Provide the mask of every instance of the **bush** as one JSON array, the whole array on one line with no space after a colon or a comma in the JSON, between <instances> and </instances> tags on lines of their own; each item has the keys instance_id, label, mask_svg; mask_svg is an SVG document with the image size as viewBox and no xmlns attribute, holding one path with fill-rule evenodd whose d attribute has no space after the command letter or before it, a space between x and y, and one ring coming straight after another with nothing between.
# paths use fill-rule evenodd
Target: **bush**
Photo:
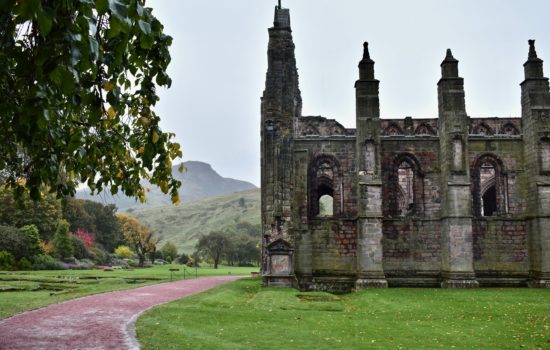
<instances>
[{"instance_id":1,"label":"bush","mask_svg":"<svg viewBox=\"0 0 550 350\"><path fill-rule=\"evenodd\" d=\"M0 251L0 270L10 270L10 271L14 269L16 264L15 263L15 259L13 255L10 252L6 251Z\"/></svg>"},{"instance_id":2,"label":"bush","mask_svg":"<svg viewBox=\"0 0 550 350\"><path fill-rule=\"evenodd\" d=\"M103 265L107 265L110 263L111 259L110 255L109 255L100 245L96 244L92 248L90 252L90 259L94 261L96 264Z\"/></svg>"},{"instance_id":3,"label":"bush","mask_svg":"<svg viewBox=\"0 0 550 350\"><path fill-rule=\"evenodd\" d=\"M94 267L95 265L91 260L87 259L80 260L74 259L74 261L69 263L65 263L63 264L66 269L76 270L85 269L90 269Z\"/></svg>"},{"instance_id":4,"label":"bush","mask_svg":"<svg viewBox=\"0 0 550 350\"><path fill-rule=\"evenodd\" d=\"M183 265L187 264L189 260L189 256L187 254L183 253L182 253L178 259L178 262Z\"/></svg>"},{"instance_id":5,"label":"bush","mask_svg":"<svg viewBox=\"0 0 550 350\"><path fill-rule=\"evenodd\" d=\"M0 251L6 251L11 253L16 260L19 260L24 257L30 260L33 256L38 255L42 252L42 248L40 246L40 241L36 238L37 232L35 226L27 226L22 229L17 229L16 227L6 226L0 226Z\"/></svg>"},{"instance_id":6,"label":"bush","mask_svg":"<svg viewBox=\"0 0 550 350\"><path fill-rule=\"evenodd\" d=\"M40 255L33 258L33 269L36 270L61 270L66 269L62 262L48 255Z\"/></svg>"},{"instance_id":7,"label":"bush","mask_svg":"<svg viewBox=\"0 0 550 350\"><path fill-rule=\"evenodd\" d=\"M111 259L111 265L114 266L120 266L123 268L127 268L129 267L128 262L122 259L115 257Z\"/></svg>"},{"instance_id":8,"label":"bush","mask_svg":"<svg viewBox=\"0 0 550 350\"><path fill-rule=\"evenodd\" d=\"M87 246L85 243L79 236L73 235L72 238L73 253L75 258L78 259L86 259L90 258L90 254L88 250Z\"/></svg>"},{"instance_id":9,"label":"bush","mask_svg":"<svg viewBox=\"0 0 550 350\"><path fill-rule=\"evenodd\" d=\"M129 258L133 257L133 254L131 250L128 246L122 245L121 245L117 247L114 252L117 257L122 258Z\"/></svg>"},{"instance_id":10,"label":"bush","mask_svg":"<svg viewBox=\"0 0 550 350\"><path fill-rule=\"evenodd\" d=\"M26 258L24 257L20 259L17 265L18 269L18 270L27 271L32 269L32 263Z\"/></svg>"}]
</instances>

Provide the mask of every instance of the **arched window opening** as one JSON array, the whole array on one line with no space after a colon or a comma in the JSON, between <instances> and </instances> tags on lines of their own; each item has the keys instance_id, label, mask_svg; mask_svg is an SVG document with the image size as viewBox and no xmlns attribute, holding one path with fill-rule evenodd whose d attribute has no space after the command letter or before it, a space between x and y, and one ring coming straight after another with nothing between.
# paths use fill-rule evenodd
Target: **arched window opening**
<instances>
[{"instance_id":1,"label":"arched window opening","mask_svg":"<svg viewBox=\"0 0 550 350\"><path fill-rule=\"evenodd\" d=\"M325 194L326 195L322 195L319 199L319 215L317 216L324 217L332 217L333 215L333 198L331 195Z\"/></svg>"},{"instance_id":2,"label":"arched window opening","mask_svg":"<svg viewBox=\"0 0 550 350\"><path fill-rule=\"evenodd\" d=\"M322 217L330 217L340 215L342 209L335 205L341 202L341 176L337 160L333 156L327 155L321 155L316 158L310 163L308 180L309 196L309 218Z\"/></svg>"},{"instance_id":3,"label":"arched window opening","mask_svg":"<svg viewBox=\"0 0 550 350\"><path fill-rule=\"evenodd\" d=\"M398 183L400 187L401 196L399 205L401 214L406 213L410 211L414 208L414 172L412 166L407 162L405 161L401 163L398 169Z\"/></svg>"},{"instance_id":4,"label":"arched window opening","mask_svg":"<svg viewBox=\"0 0 550 350\"><path fill-rule=\"evenodd\" d=\"M494 185L485 191L485 192L482 196L482 216L492 216L496 213L497 209L497 206L496 189Z\"/></svg>"},{"instance_id":5,"label":"arched window opening","mask_svg":"<svg viewBox=\"0 0 550 350\"><path fill-rule=\"evenodd\" d=\"M471 172L472 176L473 195L473 210L475 215L481 217L487 217L503 215L507 214L507 196L506 175L503 170L503 166L502 161L493 155L487 154L480 157L475 161L474 166Z\"/></svg>"},{"instance_id":6,"label":"arched window opening","mask_svg":"<svg viewBox=\"0 0 550 350\"><path fill-rule=\"evenodd\" d=\"M418 160L411 154L401 154L390 160L392 164L384 168L388 170L384 173L384 179L383 188L385 201L383 207L384 215L394 217L410 215L417 215L423 213L424 187L424 181L422 172L421 172Z\"/></svg>"}]
</instances>

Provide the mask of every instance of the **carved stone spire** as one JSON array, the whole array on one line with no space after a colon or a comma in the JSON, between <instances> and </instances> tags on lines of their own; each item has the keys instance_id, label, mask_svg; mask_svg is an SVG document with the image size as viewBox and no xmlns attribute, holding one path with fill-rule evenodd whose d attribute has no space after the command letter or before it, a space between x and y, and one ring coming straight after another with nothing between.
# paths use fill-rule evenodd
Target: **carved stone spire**
<instances>
[{"instance_id":1,"label":"carved stone spire","mask_svg":"<svg viewBox=\"0 0 550 350\"><path fill-rule=\"evenodd\" d=\"M530 39L532 40L528 40L529 48L528 58L524 65L525 79L531 79L544 78L543 69L543 60L539 59L536 52L535 47L535 40Z\"/></svg>"},{"instance_id":2,"label":"carved stone spire","mask_svg":"<svg viewBox=\"0 0 550 350\"><path fill-rule=\"evenodd\" d=\"M446 56L441 65L442 78L458 78L458 60L454 58L452 54L451 49L447 49Z\"/></svg>"},{"instance_id":3,"label":"carved stone spire","mask_svg":"<svg viewBox=\"0 0 550 350\"><path fill-rule=\"evenodd\" d=\"M363 46L364 48L363 57L361 61L359 62L359 66L360 80L370 80L374 79L374 63L375 63L370 57L368 46L368 42L364 42Z\"/></svg>"},{"instance_id":4,"label":"carved stone spire","mask_svg":"<svg viewBox=\"0 0 550 350\"><path fill-rule=\"evenodd\" d=\"M528 40L529 48L528 60L530 61L532 60L536 60L538 59L535 47L535 40L531 39L532 40Z\"/></svg>"}]
</instances>

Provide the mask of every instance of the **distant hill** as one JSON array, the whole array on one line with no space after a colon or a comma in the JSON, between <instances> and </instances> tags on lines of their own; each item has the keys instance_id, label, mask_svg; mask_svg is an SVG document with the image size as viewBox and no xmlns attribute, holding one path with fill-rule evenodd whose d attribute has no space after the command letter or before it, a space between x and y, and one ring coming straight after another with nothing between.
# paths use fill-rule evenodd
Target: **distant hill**
<instances>
[{"instance_id":1,"label":"distant hill","mask_svg":"<svg viewBox=\"0 0 550 350\"><path fill-rule=\"evenodd\" d=\"M230 193L243 191L257 188L254 184L244 181L221 177L208 163L196 161L189 161L184 163L186 170L182 173L178 172L179 165L173 166L172 170L175 178L182 181L182 186L180 189L180 199L183 204L198 200ZM77 192L76 198L85 199L102 202L104 204L115 204L118 208L120 212L125 212L130 208L151 208L171 204L170 196L163 194L159 188L149 184L150 192L147 193L147 203L142 204L132 198L128 198L122 194L114 196L110 194L108 189L99 195L92 196L87 188Z\"/></svg>"},{"instance_id":2,"label":"distant hill","mask_svg":"<svg viewBox=\"0 0 550 350\"><path fill-rule=\"evenodd\" d=\"M224 230L234 227L237 222L247 222L254 225L259 225L261 221L260 216L260 188L246 191L228 194L183 204L179 206L167 205L153 208L141 209L129 209L128 213L138 218L142 222L152 227L162 239L160 246L169 241L173 242L179 250L188 253L192 253L200 235L208 233L213 230Z\"/></svg>"}]
</instances>

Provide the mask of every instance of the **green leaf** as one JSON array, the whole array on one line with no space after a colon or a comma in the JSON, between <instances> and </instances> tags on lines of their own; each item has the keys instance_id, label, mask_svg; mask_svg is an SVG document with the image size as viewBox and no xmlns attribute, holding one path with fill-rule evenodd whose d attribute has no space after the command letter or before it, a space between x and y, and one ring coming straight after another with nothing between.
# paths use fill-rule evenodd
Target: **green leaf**
<instances>
[{"instance_id":1,"label":"green leaf","mask_svg":"<svg viewBox=\"0 0 550 350\"><path fill-rule=\"evenodd\" d=\"M91 58L94 62L95 61L99 58L99 45L97 40L92 36L90 36L89 39L89 46Z\"/></svg>"},{"instance_id":2,"label":"green leaf","mask_svg":"<svg viewBox=\"0 0 550 350\"><path fill-rule=\"evenodd\" d=\"M142 20L138 20L138 24L141 30L144 34L149 35L151 34L151 26L149 23Z\"/></svg>"},{"instance_id":3,"label":"green leaf","mask_svg":"<svg viewBox=\"0 0 550 350\"><path fill-rule=\"evenodd\" d=\"M49 15L44 12L46 11L40 11L37 16L38 26L39 24L40 33L42 37L46 37L49 33L51 30L53 22Z\"/></svg>"},{"instance_id":4,"label":"green leaf","mask_svg":"<svg viewBox=\"0 0 550 350\"><path fill-rule=\"evenodd\" d=\"M127 5L122 2L119 0L108 0L109 5L109 9L110 9L112 14L117 17L122 21L125 21L127 18L128 9Z\"/></svg>"},{"instance_id":5,"label":"green leaf","mask_svg":"<svg viewBox=\"0 0 550 350\"><path fill-rule=\"evenodd\" d=\"M101 15L105 14L109 9L109 1L107 0L96 0L95 3L98 14Z\"/></svg>"}]
</instances>

